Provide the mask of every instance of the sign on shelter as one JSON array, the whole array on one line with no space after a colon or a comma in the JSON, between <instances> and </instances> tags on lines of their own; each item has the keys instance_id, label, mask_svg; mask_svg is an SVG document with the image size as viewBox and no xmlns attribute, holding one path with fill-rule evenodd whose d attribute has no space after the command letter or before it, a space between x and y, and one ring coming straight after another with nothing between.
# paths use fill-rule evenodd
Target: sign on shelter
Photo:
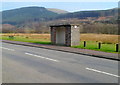
<instances>
[{"instance_id":1,"label":"sign on shelter","mask_svg":"<svg viewBox=\"0 0 120 85\"><path fill-rule=\"evenodd\" d=\"M80 41L80 28L79 27L81 26L73 24L72 24L69 24L65 25L54 25L50 26L51 34L51 40L52 44L64 45L69 46L74 46L79 45Z\"/></svg>"}]
</instances>

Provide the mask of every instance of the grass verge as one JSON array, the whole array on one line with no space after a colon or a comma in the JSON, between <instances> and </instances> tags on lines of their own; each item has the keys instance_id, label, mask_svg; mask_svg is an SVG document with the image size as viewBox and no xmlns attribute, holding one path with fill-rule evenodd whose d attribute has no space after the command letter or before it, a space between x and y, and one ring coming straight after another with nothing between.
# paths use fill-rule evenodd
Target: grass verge
<instances>
[{"instance_id":1,"label":"grass verge","mask_svg":"<svg viewBox=\"0 0 120 85\"><path fill-rule=\"evenodd\" d=\"M42 39L38 40L39 39L33 39L35 38L31 39L25 37L17 36L13 37L15 38L10 38L7 36L2 36L2 40L6 40L17 41L26 42L39 44L51 44L51 42L50 41L46 41Z\"/></svg>"},{"instance_id":2,"label":"grass verge","mask_svg":"<svg viewBox=\"0 0 120 85\"><path fill-rule=\"evenodd\" d=\"M120 53L120 49L119 52L116 52L116 44L101 44L101 48L99 50L98 46L98 42L92 41L87 41L86 43L86 47L84 47L84 43L85 42L81 41L79 46L73 46L71 47L76 48L89 49L99 51L107 52L114 53Z\"/></svg>"}]
</instances>

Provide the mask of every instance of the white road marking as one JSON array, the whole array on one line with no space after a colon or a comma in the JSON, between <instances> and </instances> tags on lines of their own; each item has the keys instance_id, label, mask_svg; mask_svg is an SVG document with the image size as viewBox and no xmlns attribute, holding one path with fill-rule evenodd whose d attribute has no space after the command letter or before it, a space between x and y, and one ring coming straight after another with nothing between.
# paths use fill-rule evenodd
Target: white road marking
<instances>
[{"instance_id":1,"label":"white road marking","mask_svg":"<svg viewBox=\"0 0 120 85\"><path fill-rule=\"evenodd\" d=\"M0 48L12 51L16 51L14 49L4 48L6 47L0 47Z\"/></svg>"},{"instance_id":2,"label":"white road marking","mask_svg":"<svg viewBox=\"0 0 120 85\"><path fill-rule=\"evenodd\" d=\"M100 73L105 74L110 76L119 77L120 77L120 76L113 74L107 72L101 71L95 69L89 68L85 68L88 70Z\"/></svg>"},{"instance_id":3,"label":"white road marking","mask_svg":"<svg viewBox=\"0 0 120 85\"><path fill-rule=\"evenodd\" d=\"M25 53L25 54L37 57L49 60L56 62L60 62L59 61L54 59L41 56L29 53Z\"/></svg>"}]
</instances>

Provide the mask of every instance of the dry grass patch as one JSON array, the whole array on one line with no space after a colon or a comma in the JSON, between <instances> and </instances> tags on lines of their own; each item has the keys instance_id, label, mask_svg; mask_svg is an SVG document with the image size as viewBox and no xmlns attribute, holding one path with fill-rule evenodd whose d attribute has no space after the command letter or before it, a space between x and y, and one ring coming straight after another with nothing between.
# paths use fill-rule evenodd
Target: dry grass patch
<instances>
[{"instance_id":1,"label":"dry grass patch","mask_svg":"<svg viewBox=\"0 0 120 85\"><path fill-rule=\"evenodd\" d=\"M81 41L95 41L104 43L109 44L113 44L118 43L118 37L120 37L120 35L118 36L119 35L115 35L101 34L81 34L80 37L81 37Z\"/></svg>"}]
</instances>

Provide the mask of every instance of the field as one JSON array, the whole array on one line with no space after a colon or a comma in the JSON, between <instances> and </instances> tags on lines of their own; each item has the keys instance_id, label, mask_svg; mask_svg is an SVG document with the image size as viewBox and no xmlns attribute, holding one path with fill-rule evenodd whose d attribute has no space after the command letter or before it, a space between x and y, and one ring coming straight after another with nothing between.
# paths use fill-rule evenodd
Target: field
<instances>
[{"instance_id":1,"label":"field","mask_svg":"<svg viewBox=\"0 0 120 85\"><path fill-rule=\"evenodd\" d=\"M101 51L107 52L118 53L114 51L116 51L116 43L120 42L118 40L118 35L114 35L100 34L80 34L80 45L78 46L72 46L72 47L85 49L89 49ZM50 39L50 34L22 34L18 33L16 34L0 34L2 35L2 39L5 40L21 41L24 42L38 43L41 44L51 44ZM101 48L102 49L98 49L98 43L100 42L102 43ZM86 47L83 46L83 41L86 41ZM12 38L8 37L10 36L15 36Z\"/></svg>"},{"instance_id":2,"label":"field","mask_svg":"<svg viewBox=\"0 0 120 85\"><path fill-rule=\"evenodd\" d=\"M51 43L50 40L50 35L48 34L0 34L2 35L2 39L5 40L10 40L17 41L28 42L32 43L45 44L50 44ZM14 38L9 38L9 36L14 36Z\"/></svg>"}]
</instances>

